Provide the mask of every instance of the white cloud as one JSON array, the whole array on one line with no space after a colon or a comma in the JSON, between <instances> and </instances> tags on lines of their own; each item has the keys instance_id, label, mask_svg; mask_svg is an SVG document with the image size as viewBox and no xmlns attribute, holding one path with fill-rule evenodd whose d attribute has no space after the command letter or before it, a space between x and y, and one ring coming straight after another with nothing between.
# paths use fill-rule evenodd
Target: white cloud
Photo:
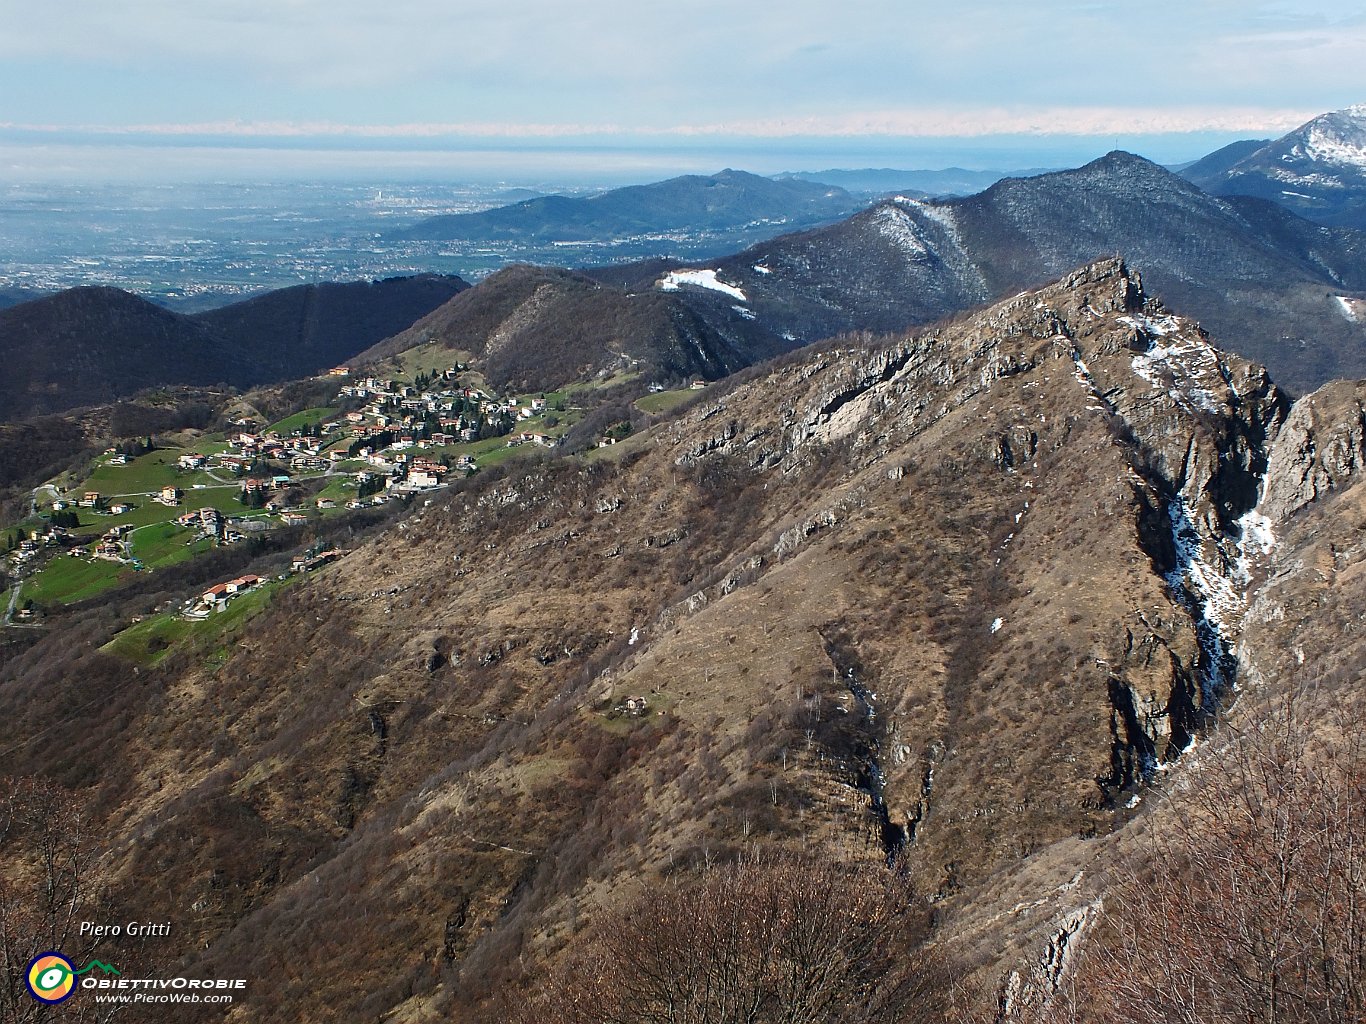
<instances>
[{"instance_id":1,"label":"white cloud","mask_svg":"<svg viewBox=\"0 0 1366 1024\"><path fill-rule=\"evenodd\" d=\"M1039 0L1032 4L987 0L911 8L894 0L855 0L838 10L824 0L789 0L781 5L692 0L684 6L612 0L465 2L458 0L118 0L65 0L61 3L0 0L0 61L21 63L32 92L3 108L14 122L223 122L214 134L284 133L314 122L387 126L398 135L439 133L552 135L614 129L685 134L886 135L1223 130L1266 131L1353 100L1364 37L1357 8L1344 1L1152 0L1142 8L1092 0ZM80 87L82 74L99 83L101 114Z\"/></svg>"},{"instance_id":2,"label":"white cloud","mask_svg":"<svg viewBox=\"0 0 1366 1024\"><path fill-rule=\"evenodd\" d=\"M276 139L310 138L424 140L604 137L668 138L673 137L719 138L962 137L1005 135L1132 135L1210 132L1285 132L1322 111L1254 108L1197 108L1153 111L1111 107L1058 107L1024 111L997 109L936 109L920 108L822 116L737 120L690 124L662 124L631 128L608 122L496 122L492 121L355 124L324 121L268 121L228 120L207 122L82 125L0 123L0 129L47 134L82 133L111 136L130 135Z\"/></svg>"}]
</instances>

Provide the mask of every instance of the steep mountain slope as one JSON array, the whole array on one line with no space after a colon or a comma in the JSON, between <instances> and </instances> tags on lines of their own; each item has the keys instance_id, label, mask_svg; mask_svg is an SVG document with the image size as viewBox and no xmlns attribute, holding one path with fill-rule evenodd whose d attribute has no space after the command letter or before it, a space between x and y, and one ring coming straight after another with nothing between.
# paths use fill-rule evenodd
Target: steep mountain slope
<instances>
[{"instance_id":1,"label":"steep mountain slope","mask_svg":"<svg viewBox=\"0 0 1366 1024\"><path fill-rule=\"evenodd\" d=\"M1281 138L1267 142L1230 160L1232 147L1212 155L1183 170L1182 174L1214 195L1252 195L1273 201L1316 223L1366 230L1366 106L1356 106L1320 115Z\"/></svg>"},{"instance_id":2,"label":"steep mountain slope","mask_svg":"<svg viewBox=\"0 0 1366 1024\"><path fill-rule=\"evenodd\" d=\"M795 346L851 330L889 331L927 322L985 302L993 294L949 221L932 216L914 217L906 212L907 203L883 203L831 227L782 237L717 263L716 280L743 293L758 322ZM733 302L724 291L698 286L684 279L680 291L699 311L720 313Z\"/></svg>"},{"instance_id":3,"label":"steep mountain slope","mask_svg":"<svg viewBox=\"0 0 1366 1024\"><path fill-rule=\"evenodd\" d=\"M0 666L0 714L9 725L0 772L39 773L90 793L109 839L102 864L116 907L176 923L172 939L153 948L112 945L109 952L254 982L233 1012L242 1020L468 1019L572 937L588 914L658 880L759 844L825 851L873 870L901 852L935 908L944 942L963 935L990 974L1066 927L1104 838L1146 820L1145 787L1179 775L1182 751L1211 725L1237 685L1279 686L1278 669L1261 671L1254 609L1304 549L1277 547L1361 488L1361 390L1338 386L1291 405L1260 367L1216 351L1197 327L1146 296L1136 276L1112 259L1070 274L1057 284L906 338L834 342L752 371L618 455L481 475L285 593L228 644L181 650L140 671L72 640L99 634L93 611ZM1300 629L1324 629L1337 612L1309 602ZM1338 563L1360 596L1359 544ZM616 711L638 696L643 713Z\"/></svg>"},{"instance_id":4,"label":"steep mountain slope","mask_svg":"<svg viewBox=\"0 0 1366 1024\"><path fill-rule=\"evenodd\" d=\"M1366 641L1360 625L1366 612L1366 454L1366 382L1335 382L1297 402L1270 449L1267 480L1260 506L1277 542L1265 582L1248 611L1242 657L1259 680L1298 679L1363 700L1360 675L1366 663Z\"/></svg>"},{"instance_id":5,"label":"steep mountain slope","mask_svg":"<svg viewBox=\"0 0 1366 1024\"><path fill-rule=\"evenodd\" d=\"M1006 179L975 197L939 202L896 201L884 203L831 227L779 238L707 267L747 295L760 324L795 341L811 341L844 330L891 329L944 316L1037 284L1089 259L1120 253L1142 270L1157 290L1201 321L1231 348L1266 363L1288 386L1306 390L1336 376L1366 375L1366 326L1337 297L1366 289L1366 235L1308 224L1267 202L1215 199L1157 165L1127 154L1113 153L1080 169L1026 179ZM700 309L721 308L716 295L689 292Z\"/></svg>"},{"instance_id":6,"label":"steep mountain slope","mask_svg":"<svg viewBox=\"0 0 1366 1024\"><path fill-rule=\"evenodd\" d=\"M400 334L365 352L358 361L365 362L427 344L472 354L479 369L499 388L544 390L572 381L623 370L637 370L648 380L716 379L786 348L733 305L705 321L677 297L653 288L635 292L607 285L573 272L518 265L494 274L474 288L459 295Z\"/></svg>"},{"instance_id":7,"label":"steep mountain slope","mask_svg":"<svg viewBox=\"0 0 1366 1024\"><path fill-rule=\"evenodd\" d=\"M227 383L238 387L305 376L335 364L409 325L469 285L457 278L423 276L372 282L302 286L274 292L195 316L176 314L129 293L110 288L78 288L0 310L0 361L7 369L0 381L0 420L11 420L107 402L155 385Z\"/></svg>"},{"instance_id":8,"label":"steep mountain slope","mask_svg":"<svg viewBox=\"0 0 1366 1024\"><path fill-rule=\"evenodd\" d=\"M610 238L675 231L705 232L750 227L776 230L833 220L857 208L858 202L841 188L791 179L776 180L729 168L711 176L688 175L652 184L615 189L589 198L547 196L472 214L446 215L425 220L399 234L409 239L455 239L493 241L567 241Z\"/></svg>"}]
</instances>

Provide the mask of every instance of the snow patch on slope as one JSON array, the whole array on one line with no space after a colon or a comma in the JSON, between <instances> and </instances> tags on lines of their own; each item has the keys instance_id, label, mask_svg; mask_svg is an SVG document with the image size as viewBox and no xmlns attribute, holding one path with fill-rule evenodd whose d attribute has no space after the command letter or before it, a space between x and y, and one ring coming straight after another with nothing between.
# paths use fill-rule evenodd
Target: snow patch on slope
<instances>
[{"instance_id":1,"label":"snow patch on slope","mask_svg":"<svg viewBox=\"0 0 1366 1024\"><path fill-rule=\"evenodd\" d=\"M878 208L873 219L873 225L878 232L899 246L914 260L926 261L936 256L958 281L958 287L984 300L990 294L981 270L972 260L963 244L953 208L898 196L893 201Z\"/></svg>"},{"instance_id":2,"label":"snow patch on slope","mask_svg":"<svg viewBox=\"0 0 1366 1024\"><path fill-rule=\"evenodd\" d=\"M1366 168L1366 146L1355 140L1344 139L1336 133L1315 125L1308 131L1305 143L1302 147L1297 147L1310 159L1327 163L1362 168Z\"/></svg>"},{"instance_id":3,"label":"snow patch on slope","mask_svg":"<svg viewBox=\"0 0 1366 1024\"><path fill-rule=\"evenodd\" d=\"M723 293L742 302L748 302L747 296L740 288L725 283L719 280L715 269L671 271L658 281L656 286L662 291L675 291L685 285L690 285Z\"/></svg>"},{"instance_id":4,"label":"snow patch on slope","mask_svg":"<svg viewBox=\"0 0 1366 1024\"><path fill-rule=\"evenodd\" d=\"M896 245L913 258L925 258L930 254L931 246L920 225L905 211L896 206L882 206L875 212L873 219L873 224L878 233Z\"/></svg>"},{"instance_id":5,"label":"snow patch on slope","mask_svg":"<svg viewBox=\"0 0 1366 1024\"><path fill-rule=\"evenodd\" d=\"M950 208L931 205L926 203L920 203L916 206L922 214L942 227L956 247L962 248L961 238L958 229L957 221Z\"/></svg>"},{"instance_id":6,"label":"snow patch on slope","mask_svg":"<svg viewBox=\"0 0 1366 1024\"><path fill-rule=\"evenodd\" d=\"M1270 555L1277 543L1271 519L1253 509L1240 518L1237 523L1241 530L1241 538L1239 546L1245 560L1251 551L1264 556Z\"/></svg>"},{"instance_id":7,"label":"snow patch on slope","mask_svg":"<svg viewBox=\"0 0 1366 1024\"><path fill-rule=\"evenodd\" d=\"M1118 322L1126 324L1154 336L1164 336L1180 329L1180 322L1173 316L1152 317L1141 315L1126 315L1118 318Z\"/></svg>"},{"instance_id":8,"label":"snow patch on slope","mask_svg":"<svg viewBox=\"0 0 1366 1024\"><path fill-rule=\"evenodd\" d=\"M1235 638L1246 612L1254 559L1264 559L1274 551L1277 542L1270 519L1253 508L1235 522L1239 529L1234 560L1219 558L1226 568L1222 570L1208 559L1190 507L1183 496L1177 495L1167 503L1176 564L1163 578L1191 613L1200 647L1199 676L1202 692L1207 700L1218 700L1234 688L1237 663L1233 652Z\"/></svg>"},{"instance_id":9,"label":"snow patch on slope","mask_svg":"<svg viewBox=\"0 0 1366 1024\"><path fill-rule=\"evenodd\" d=\"M1194 332L1179 334L1180 323L1173 317L1154 318L1127 316L1118 319L1152 337L1164 339L1162 344L1151 344L1147 351L1134 355L1131 362L1134 372L1156 389L1166 389L1170 397L1179 405L1209 413L1217 413L1219 409L1214 390L1224 388L1227 382L1216 351Z\"/></svg>"},{"instance_id":10,"label":"snow patch on slope","mask_svg":"<svg viewBox=\"0 0 1366 1024\"><path fill-rule=\"evenodd\" d=\"M1176 564L1163 578L1189 611L1194 625L1200 650L1198 670L1200 687L1206 704L1212 706L1233 689L1236 667L1229 631L1240 622L1245 606L1245 594L1205 558L1202 542L1185 499L1178 494L1168 502L1168 511Z\"/></svg>"}]
</instances>

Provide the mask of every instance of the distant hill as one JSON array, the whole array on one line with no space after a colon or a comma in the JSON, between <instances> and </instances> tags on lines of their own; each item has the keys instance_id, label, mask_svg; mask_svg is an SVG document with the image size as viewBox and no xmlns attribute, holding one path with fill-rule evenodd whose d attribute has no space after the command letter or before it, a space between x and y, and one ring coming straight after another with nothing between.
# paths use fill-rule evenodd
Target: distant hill
<instances>
[{"instance_id":1,"label":"distant hill","mask_svg":"<svg viewBox=\"0 0 1366 1024\"><path fill-rule=\"evenodd\" d=\"M1239 162L1268 144L1272 140L1262 139L1236 141L1200 159L1180 167L1177 171L1181 176L1198 184L1214 176L1224 174Z\"/></svg>"},{"instance_id":2,"label":"distant hill","mask_svg":"<svg viewBox=\"0 0 1366 1024\"><path fill-rule=\"evenodd\" d=\"M983 190L1005 177L1024 177L1047 173L1047 169L995 170L971 170L954 167L940 170L854 169L833 169L811 172L794 172L780 176L780 181L788 179L822 183L841 187L854 194L869 197L889 196L897 192L920 197L937 197L971 195Z\"/></svg>"},{"instance_id":3,"label":"distant hill","mask_svg":"<svg viewBox=\"0 0 1366 1024\"><path fill-rule=\"evenodd\" d=\"M20 287L0 287L0 309L6 308L42 297L47 293L39 290Z\"/></svg>"},{"instance_id":4,"label":"distant hill","mask_svg":"<svg viewBox=\"0 0 1366 1024\"><path fill-rule=\"evenodd\" d=\"M636 371L647 379L718 378L781 351L783 347L739 312L704 319L678 296L649 287L635 291L612 286L570 271L521 265L507 268L457 296L404 331L357 357L361 364L426 344L471 353L486 378L500 388L544 390L572 381L621 370Z\"/></svg>"},{"instance_id":5,"label":"distant hill","mask_svg":"<svg viewBox=\"0 0 1366 1024\"><path fill-rule=\"evenodd\" d=\"M545 196L476 213L435 216L395 234L404 239L458 239L474 241L572 241L616 238L671 231L703 232L768 227L769 233L834 220L858 208L860 202L840 188L794 179L776 180L730 169L708 176L688 175L646 185L624 187L590 197Z\"/></svg>"},{"instance_id":6,"label":"distant hill","mask_svg":"<svg viewBox=\"0 0 1366 1024\"><path fill-rule=\"evenodd\" d=\"M1366 106L1356 106L1318 116L1278 139L1260 143L1242 142L1221 150L1182 170L1182 175L1215 195L1250 195L1274 201L1311 220L1328 225L1366 229Z\"/></svg>"},{"instance_id":7,"label":"distant hill","mask_svg":"<svg viewBox=\"0 0 1366 1024\"><path fill-rule=\"evenodd\" d=\"M1268 365L1288 385L1305 390L1336 376L1366 376L1366 327L1338 297L1366 290L1366 235L1308 223L1272 203L1252 198L1213 199L1184 179L1140 157L1116 152L1076 170L1002 181L977 196L938 202L887 201L833 226L784 236L700 268L715 271L715 279L742 292L759 325L793 345L855 329L890 330L936 319L1037 284L1098 256L1122 254L1159 290L1201 320L1220 342ZM678 293L705 316L726 314L733 302L725 293L685 282ZM617 280L644 288L646 266L637 280L619 267ZM675 271L654 278L663 283L681 280Z\"/></svg>"},{"instance_id":8,"label":"distant hill","mask_svg":"<svg viewBox=\"0 0 1366 1024\"><path fill-rule=\"evenodd\" d=\"M0 419L11 420L111 401L157 383L207 384L221 382L243 385L250 379L247 361L234 359L224 340L202 323L164 309L133 294L106 287L84 287L69 290L0 311L0 364L6 368L0 379Z\"/></svg>"},{"instance_id":9,"label":"distant hill","mask_svg":"<svg viewBox=\"0 0 1366 1024\"><path fill-rule=\"evenodd\" d=\"M192 317L172 312L130 293L107 287L76 288L0 311L0 422L112 401L154 385L227 383L238 387L313 374L398 331L469 285L457 278L426 276L337 285L302 286L271 293Z\"/></svg>"},{"instance_id":10,"label":"distant hill","mask_svg":"<svg viewBox=\"0 0 1366 1024\"><path fill-rule=\"evenodd\" d=\"M194 319L252 354L254 382L304 376L348 359L378 341L399 332L470 286L461 279L447 276L425 275L382 280L297 286L276 291L195 315Z\"/></svg>"}]
</instances>

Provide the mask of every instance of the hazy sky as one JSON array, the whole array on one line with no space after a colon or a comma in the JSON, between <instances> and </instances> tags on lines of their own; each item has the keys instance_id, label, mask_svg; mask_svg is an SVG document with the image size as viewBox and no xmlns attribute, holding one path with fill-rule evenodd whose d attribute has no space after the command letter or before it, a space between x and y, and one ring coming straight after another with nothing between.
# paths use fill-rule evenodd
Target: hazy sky
<instances>
[{"instance_id":1,"label":"hazy sky","mask_svg":"<svg viewBox=\"0 0 1366 1024\"><path fill-rule=\"evenodd\" d=\"M1150 0L1145 4L1064 0L961 0L957 3L700 0L669 4L612 0L500 0L476 5L448 0L124 0L0 1L0 164L69 160L68 143L108 142L136 148L159 142L183 148L219 145L431 152L527 150L566 156L585 146L614 145L628 162L649 154L754 155L756 167L770 151L826 156L932 156L961 139L966 152L987 152L1057 135L1129 140L1190 138L1192 158L1210 141L1281 133L1317 113L1366 100L1366 7L1333 0L1259 3L1242 0Z\"/></svg>"}]
</instances>

